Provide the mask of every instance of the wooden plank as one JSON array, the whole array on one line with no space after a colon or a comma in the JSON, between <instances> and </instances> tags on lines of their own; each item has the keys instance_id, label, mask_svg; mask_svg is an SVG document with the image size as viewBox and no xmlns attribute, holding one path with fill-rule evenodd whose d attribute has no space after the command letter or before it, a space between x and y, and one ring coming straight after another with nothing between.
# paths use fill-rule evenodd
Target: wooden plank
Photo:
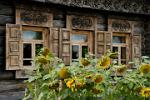
<instances>
[{"instance_id":1,"label":"wooden plank","mask_svg":"<svg viewBox=\"0 0 150 100\"><path fill-rule=\"evenodd\" d=\"M5 36L6 26L5 25L1 25L0 28L0 36Z\"/></svg>"},{"instance_id":2,"label":"wooden plank","mask_svg":"<svg viewBox=\"0 0 150 100\"><path fill-rule=\"evenodd\" d=\"M22 39L21 37L22 33L21 29L22 29L20 25L16 24L7 24L6 27L6 70L15 70L23 68L22 63L22 52L21 48L22 50L22 44L21 46L22 42L21 39Z\"/></svg>"},{"instance_id":3,"label":"wooden plank","mask_svg":"<svg viewBox=\"0 0 150 100\"><path fill-rule=\"evenodd\" d=\"M61 49L58 50L60 50L59 53L60 51L60 56L63 60L65 64L66 65L70 65L71 59L70 51L71 53L70 48L71 44L70 43L70 37L71 31L70 30L65 28L61 28L60 31L60 45Z\"/></svg>"},{"instance_id":4,"label":"wooden plank","mask_svg":"<svg viewBox=\"0 0 150 100\"><path fill-rule=\"evenodd\" d=\"M0 4L0 15L14 15L15 12L13 7L2 4Z\"/></svg>"},{"instance_id":5,"label":"wooden plank","mask_svg":"<svg viewBox=\"0 0 150 100\"><path fill-rule=\"evenodd\" d=\"M0 36L0 47L4 47L5 46L4 42L5 44L5 37L4 36Z\"/></svg>"},{"instance_id":6,"label":"wooden plank","mask_svg":"<svg viewBox=\"0 0 150 100\"><path fill-rule=\"evenodd\" d=\"M0 15L0 25L6 25L6 23L14 23L14 17L10 16Z\"/></svg>"}]
</instances>

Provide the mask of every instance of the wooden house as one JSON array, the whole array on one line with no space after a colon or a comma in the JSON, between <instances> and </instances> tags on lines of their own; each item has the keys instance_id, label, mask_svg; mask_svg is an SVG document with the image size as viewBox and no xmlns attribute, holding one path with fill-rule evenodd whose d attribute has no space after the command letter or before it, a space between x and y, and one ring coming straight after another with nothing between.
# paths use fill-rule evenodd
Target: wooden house
<instances>
[{"instance_id":1,"label":"wooden house","mask_svg":"<svg viewBox=\"0 0 150 100\"><path fill-rule=\"evenodd\" d=\"M26 78L25 70L34 68L32 61L34 57L37 53L37 49L43 47L47 47L57 56L63 59L63 60L66 65L70 65L70 63L77 60L77 59L85 56L85 53L89 52L96 55L96 57L101 57L107 49L114 51L119 52L117 60L119 64L125 64L131 61L135 61L139 62L142 55L150 55L150 4L149 0L89 0L1 0L0 3L0 80L14 80L18 78Z\"/></svg>"}]
</instances>

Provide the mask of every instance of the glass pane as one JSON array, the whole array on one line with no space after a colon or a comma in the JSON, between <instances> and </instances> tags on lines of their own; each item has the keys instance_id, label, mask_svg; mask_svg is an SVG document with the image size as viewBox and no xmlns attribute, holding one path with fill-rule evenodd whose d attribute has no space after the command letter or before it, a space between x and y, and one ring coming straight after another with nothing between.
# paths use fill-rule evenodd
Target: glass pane
<instances>
[{"instance_id":1,"label":"glass pane","mask_svg":"<svg viewBox=\"0 0 150 100\"><path fill-rule=\"evenodd\" d=\"M113 52L118 52L118 47L113 47Z\"/></svg>"},{"instance_id":2,"label":"glass pane","mask_svg":"<svg viewBox=\"0 0 150 100\"><path fill-rule=\"evenodd\" d=\"M73 34L71 37L72 42L73 41L76 41L87 42L88 37L86 36L88 35L83 35L79 34L81 35L77 34Z\"/></svg>"},{"instance_id":3,"label":"glass pane","mask_svg":"<svg viewBox=\"0 0 150 100\"><path fill-rule=\"evenodd\" d=\"M121 59L126 59L126 47L121 47Z\"/></svg>"},{"instance_id":4,"label":"glass pane","mask_svg":"<svg viewBox=\"0 0 150 100\"><path fill-rule=\"evenodd\" d=\"M121 61L121 64L126 64L126 61Z\"/></svg>"},{"instance_id":5,"label":"glass pane","mask_svg":"<svg viewBox=\"0 0 150 100\"><path fill-rule=\"evenodd\" d=\"M126 38L122 36L113 36L113 43L126 43Z\"/></svg>"},{"instance_id":6,"label":"glass pane","mask_svg":"<svg viewBox=\"0 0 150 100\"><path fill-rule=\"evenodd\" d=\"M118 52L118 47L113 47L113 52ZM119 58L115 56L114 59L115 59Z\"/></svg>"},{"instance_id":7,"label":"glass pane","mask_svg":"<svg viewBox=\"0 0 150 100\"><path fill-rule=\"evenodd\" d=\"M72 59L78 59L79 57L79 46L77 45L72 45Z\"/></svg>"},{"instance_id":8,"label":"glass pane","mask_svg":"<svg viewBox=\"0 0 150 100\"><path fill-rule=\"evenodd\" d=\"M84 58L87 53L88 55L88 46L82 46L82 57Z\"/></svg>"},{"instance_id":9,"label":"glass pane","mask_svg":"<svg viewBox=\"0 0 150 100\"><path fill-rule=\"evenodd\" d=\"M35 40L42 40L42 32L34 31L23 31L23 39L26 40L32 40L30 39Z\"/></svg>"},{"instance_id":10,"label":"glass pane","mask_svg":"<svg viewBox=\"0 0 150 100\"><path fill-rule=\"evenodd\" d=\"M36 56L40 51L42 47L43 49L43 44L35 44L35 52Z\"/></svg>"},{"instance_id":11,"label":"glass pane","mask_svg":"<svg viewBox=\"0 0 150 100\"><path fill-rule=\"evenodd\" d=\"M31 54L32 56L32 49L31 44L23 44L23 58L32 58Z\"/></svg>"},{"instance_id":12,"label":"glass pane","mask_svg":"<svg viewBox=\"0 0 150 100\"><path fill-rule=\"evenodd\" d=\"M32 61L30 60L23 60L23 65L27 66L32 65Z\"/></svg>"}]
</instances>

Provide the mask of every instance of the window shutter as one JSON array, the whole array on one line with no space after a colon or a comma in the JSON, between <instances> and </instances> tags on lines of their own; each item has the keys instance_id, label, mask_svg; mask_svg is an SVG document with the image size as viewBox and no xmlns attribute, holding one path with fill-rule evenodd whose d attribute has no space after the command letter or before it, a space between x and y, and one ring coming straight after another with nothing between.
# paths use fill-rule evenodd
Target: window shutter
<instances>
[{"instance_id":1,"label":"window shutter","mask_svg":"<svg viewBox=\"0 0 150 100\"><path fill-rule=\"evenodd\" d=\"M66 65L70 65L70 56L71 58L70 53L70 32L71 34L70 30L63 28L61 28L60 31L60 53L61 55L60 56L63 60L65 64Z\"/></svg>"},{"instance_id":2,"label":"window shutter","mask_svg":"<svg viewBox=\"0 0 150 100\"><path fill-rule=\"evenodd\" d=\"M22 57L22 52L21 48L22 49L21 39L22 35L21 37L22 34L21 31L22 33L21 28L22 30L21 25L17 24L7 24L6 27L6 70L15 70L22 69L22 59L21 61Z\"/></svg>"},{"instance_id":3,"label":"window shutter","mask_svg":"<svg viewBox=\"0 0 150 100\"><path fill-rule=\"evenodd\" d=\"M59 29L57 28L50 28L50 33L49 37L50 35L49 40L50 40L49 44L50 42L49 46L53 53L58 57L59 57L59 38L60 40L59 36L60 38L59 33Z\"/></svg>"},{"instance_id":4,"label":"window shutter","mask_svg":"<svg viewBox=\"0 0 150 100\"><path fill-rule=\"evenodd\" d=\"M132 38L133 41L131 42L133 43L132 46L133 50L132 51L133 55L133 59L138 65L140 63L141 57L141 35L139 34L134 34Z\"/></svg>"},{"instance_id":5,"label":"window shutter","mask_svg":"<svg viewBox=\"0 0 150 100\"><path fill-rule=\"evenodd\" d=\"M96 50L95 48L95 53L97 57L101 57L106 51L106 50L110 49L111 51L112 41L112 36L111 32L99 31L96 32L95 41L95 46Z\"/></svg>"}]
</instances>

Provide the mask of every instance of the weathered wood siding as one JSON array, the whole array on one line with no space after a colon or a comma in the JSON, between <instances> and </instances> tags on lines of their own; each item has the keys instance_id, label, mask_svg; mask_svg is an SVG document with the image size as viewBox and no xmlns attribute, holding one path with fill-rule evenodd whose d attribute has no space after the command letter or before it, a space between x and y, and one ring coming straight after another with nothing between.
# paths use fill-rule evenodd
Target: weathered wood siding
<instances>
[{"instance_id":1,"label":"weathered wood siding","mask_svg":"<svg viewBox=\"0 0 150 100\"><path fill-rule=\"evenodd\" d=\"M15 72L13 71L6 71L5 68L6 64L5 63L5 52L6 54L5 49L6 51L5 47L5 43L6 29L6 23L15 23L15 9L13 5L13 2L6 0L1 0L0 3L0 100L21 100L24 94L24 87L23 89L24 85L21 83L24 81L20 80L14 80L14 76Z\"/></svg>"},{"instance_id":2,"label":"weathered wood siding","mask_svg":"<svg viewBox=\"0 0 150 100\"><path fill-rule=\"evenodd\" d=\"M150 19L147 19L145 22L145 33L143 39L144 43L143 41L143 55L145 55L150 56Z\"/></svg>"},{"instance_id":3,"label":"weathered wood siding","mask_svg":"<svg viewBox=\"0 0 150 100\"><path fill-rule=\"evenodd\" d=\"M5 1L0 1L0 72L1 76L0 74L0 79L3 78L13 78L13 72L6 72L5 69L5 49L6 51L5 46L5 39L6 33L5 35L6 31L6 23L14 23L15 21L15 15L14 17L15 13L15 10L12 2L9 1L9 3L7 0Z\"/></svg>"}]
</instances>

